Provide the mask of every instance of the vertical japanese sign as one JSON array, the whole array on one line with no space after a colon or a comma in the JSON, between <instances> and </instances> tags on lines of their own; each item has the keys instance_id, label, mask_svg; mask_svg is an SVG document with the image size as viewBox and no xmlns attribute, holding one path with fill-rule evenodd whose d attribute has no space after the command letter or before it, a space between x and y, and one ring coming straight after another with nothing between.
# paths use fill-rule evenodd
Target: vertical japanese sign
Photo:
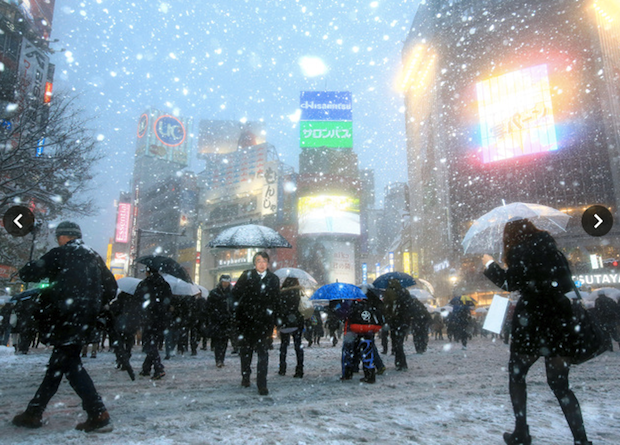
<instances>
[{"instance_id":1,"label":"vertical japanese sign","mask_svg":"<svg viewBox=\"0 0 620 445\"><path fill-rule=\"evenodd\" d=\"M120 203L118 206L116 232L115 242L120 243L127 243L129 240L129 230L131 214L131 203Z\"/></svg>"},{"instance_id":2,"label":"vertical japanese sign","mask_svg":"<svg viewBox=\"0 0 620 445\"><path fill-rule=\"evenodd\" d=\"M264 175L264 183L262 196L261 211L262 216L271 215L277 212L277 208L278 193L277 186L278 188L277 179L277 166L275 162L266 167Z\"/></svg>"}]
</instances>

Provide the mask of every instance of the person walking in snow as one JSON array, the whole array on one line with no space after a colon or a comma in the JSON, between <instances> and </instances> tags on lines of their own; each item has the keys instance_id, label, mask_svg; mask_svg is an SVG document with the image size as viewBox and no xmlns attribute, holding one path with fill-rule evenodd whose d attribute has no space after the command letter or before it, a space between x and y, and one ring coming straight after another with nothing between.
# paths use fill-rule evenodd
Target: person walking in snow
<instances>
[{"instance_id":1,"label":"person walking in snow","mask_svg":"<svg viewBox=\"0 0 620 445\"><path fill-rule=\"evenodd\" d=\"M523 444L528 445L532 442L527 421L527 394L526 377L530 368L540 357L544 357L548 384L559 402L573 436L575 445L591 445L587 438L579 403L569 384L569 373L571 361L571 324L572 313L571 302L564 294L574 288L569 267L551 235L547 232L539 230L532 222L524 218L515 218L506 223L503 234L504 262L508 268L504 269L489 255L484 255L482 260L485 267L484 273L493 283L507 291L519 291L521 296L514 310L510 348L509 371L509 390L515 418L515 427L513 433L504 433L504 441L509 445Z\"/></svg>"},{"instance_id":2,"label":"person walking in snow","mask_svg":"<svg viewBox=\"0 0 620 445\"><path fill-rule=\"evenodd\" d=\"M135 297L141 300L143 305L142 320L142 342L143 350L146 356L142 366L141 376L150 376L152 367L154 371L152 379L158 380L165 376L164 366L162 363L159 352L159 345L163 338L164 331L166 328L166 315L172 299L172 292L170 286L157 270L147 265L146 270L147 277L138 284L135 294Z\"/></svg>"},{"instance_id":3,"label":"person walking in snow","mask_svg":"<svg viewBox=\"0 0 620 445\"><path fill-rule=\"evenodd\" d=\"M231 299L231 279L230 275L224 274L220 276L219 283L215 288L211 290L206 301L205 311L207 320L207 325L208 337L211 338L211 345L214 351L216 366L219 368L224 367L224 362L231 328L232 318L232 313L230 305Z\"/></svg>"},{"instance_id":4,"label":"person walking in snow","mask_svg":"<svg viewBox=\"0 0 620 445\"><path fill-rule=\"evenodd\" d=\"M287 277L284 281L280 293L280 299L278 305L276 319L276 323L279 328L281 343L280 350L279 375L285 376L287 367L286 362L287 350L292 336L296 355L297 362L294 378L303 378L304 362L304 353L302 345L302 335L304 327L304 319L299 310L302 289L297 278L291 277Z\"/></svg>"},{"instance_id":5,"label":"person walking in snow","mask_svg":"<svg viewBox=\"0 0 620 445\"><path fill-rule=\"evenodd\" d=\"M114 298L117 288L116 280L99 255L84 244L80 227L76 223L64 221L55 228L58 247L52 249L39 259L28 263L18 272L23 282L37 282L48 277L51 285L43 290L40 299L42 317L40 323L42 342L54 346L44 378L35 395L24 412L14 417L12 423L18 427L37 428L42 427L42 415L65 375L82 401L82 406L88 415L87 420L76 425L77 430L88 432L95 431L111 431L110 416L88 373L81 363L80 353L83 345L89 343L101 309Z\"/></svg>"},{"instance_id":6,"label":"person walking in snow","mask_svg":"<svg viewBox=\"0 0 620 445\"><path fill-rule=\"evenodd\" d=\"M254 268L243 272L234 287L232 292L237 303L235 314L239 336L240 356L243 387L250 387L251 364L253 352L257 353L258 358L257 369L257 383L259 395L268 395L269 392L267 388L268 356L270 341L275 324L274 312L278 303L280 286L279 278L268 269L269 257L266 252L261 251L256 253L253 258Z\"/></svg>"}]
</instances>

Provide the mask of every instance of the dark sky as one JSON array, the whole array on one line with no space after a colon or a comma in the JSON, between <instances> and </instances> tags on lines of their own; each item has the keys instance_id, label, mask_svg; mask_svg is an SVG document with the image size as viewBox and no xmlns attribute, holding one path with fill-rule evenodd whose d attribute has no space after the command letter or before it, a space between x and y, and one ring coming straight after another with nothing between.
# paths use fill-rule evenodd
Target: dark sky
<instances>
[{"instance_id":1,"label":"dark sky","mask_svg":"<svg viewBox=\"0 0 620 445\"><path fill-rule=\"evenodd\" d=\"M107 156L100 166L97 195L102 211L98 217L80 221L83 226L86 241L102 253L114 231L114 202L120 190L128 190L133 164L137 119L148 106L184 117L191 116L196 121L203 119L234 119L263 120L267 133L267 140L276 147L282 160L298 170L299 142L299 124L293 119L299 108L299 92L313 90L350 91L353 95L353 123L354 151L359 154L360 167L375 169L378 200L389 181L406 181L403 99L395 86L401 63L401 50L420 0L378 1L307 1L281 0L161 1L94 0L81 2L56 0L52 33L54 53L51 61L56 64L55 89L75 89L89 113L96 117L98 137ZM325 74L312 77L303 71L299 61L304 57L320 58L328 68ZM196 173L204 169L204 161L194 160L191 167Z\"/></svg>"}]
</instances>

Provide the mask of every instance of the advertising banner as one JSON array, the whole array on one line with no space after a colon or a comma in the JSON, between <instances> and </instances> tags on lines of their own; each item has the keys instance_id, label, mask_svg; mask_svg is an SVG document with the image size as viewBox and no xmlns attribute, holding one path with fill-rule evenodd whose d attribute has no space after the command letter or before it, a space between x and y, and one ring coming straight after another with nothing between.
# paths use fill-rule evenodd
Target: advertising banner
<instances>
[{"instance_id":1,"label":"advertising banner","mask_svg":"<svg viewBox=\"0 0 620 445\"><path fill-rule=\"evenodd\" d=\"M361 231L360 220L360 207L359 198L343 196L318 195L320 196L305 196L298 199L298 234L330 233L360 235Z\"/></svg>"},{"instance_id":2,"label":"advertising banner","mask_svg":"<svg viewBox=\"0 0 620 445\"><path fill-rule=\"evenodd\" d=\"M476 84L482 148L482 161L486 163L515 158L520 156L557 150L558 144L556 134L547 65L543 64L492 78Z\"/></svg>"},{"instance_id":3,"label":"advertising banner","mask_svg":"<svg viewBox=\"0 0 620 445\"><path fill-rule=\"evenodd\" d=\"M353 148L352 126L352 122L338 121L300 121L300 147L305 148L325 147L332 148Z\"/></svg>"},{"instance_id":4,"label":"advertising banner","mask_svg":"<svg viewBox=\"0 0 620 445\"><path fill-rule=\"evenodd\" d=\"M301 114L301 121L352 121L352 96L351 92L313 91L301 92L300 102Z\"/></svg>"},{"instance_id":5,"label":"advertising banner","mask_svg":"<svg viewBox=\"0 0 620 445\"><path fill-rule=\"evenodd\" d=\"M116 232L115 243L127 243L129 240L129 232L131 213L131 203L120 203L118 206L117 217Z\"/></svg>"},{"instance_id":6,"label":"advertising banner","mask_svg":"<svg viewBox=\"0 0 620 445\"><path fill-rule=\"evenodd\" d=\"M138 121L136 154L139 156L145 156L157 158L180 164L184 167L188 165L189 153L191 143L189 138L191 123L191 119L184 119L155 110L151 110L142 114Z\"/></svg>"},{"instance_id":7,"label":"advertising banner","mask_svg":"<svg viewBox=\"0 0 620 445\"><path fill-rule=\"evenodd\" d=\"M48 74L49 57L43 50L38 48L23 37L21 48L19 64L19 74L24 82L24 92L25 97L31 97L44 103L46 85Z\"/></svg>"}]
</instances>

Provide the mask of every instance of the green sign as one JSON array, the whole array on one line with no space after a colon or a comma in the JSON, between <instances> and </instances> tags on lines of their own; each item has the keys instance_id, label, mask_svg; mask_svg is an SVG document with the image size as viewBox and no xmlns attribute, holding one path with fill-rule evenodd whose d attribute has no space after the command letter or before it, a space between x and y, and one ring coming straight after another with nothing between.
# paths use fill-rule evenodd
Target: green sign
<instances>
[{"instance_id":1,"label":"green sign","mask_svg":"<svg viewBox=\"0 0 620 445\"><path fill-rule=\"evenodd\" d=\"M300 121L300 146L303 148L325 147L336 148L353 148L352 127L352 122L340 121Z\"/></svg>"}]
</instances>

